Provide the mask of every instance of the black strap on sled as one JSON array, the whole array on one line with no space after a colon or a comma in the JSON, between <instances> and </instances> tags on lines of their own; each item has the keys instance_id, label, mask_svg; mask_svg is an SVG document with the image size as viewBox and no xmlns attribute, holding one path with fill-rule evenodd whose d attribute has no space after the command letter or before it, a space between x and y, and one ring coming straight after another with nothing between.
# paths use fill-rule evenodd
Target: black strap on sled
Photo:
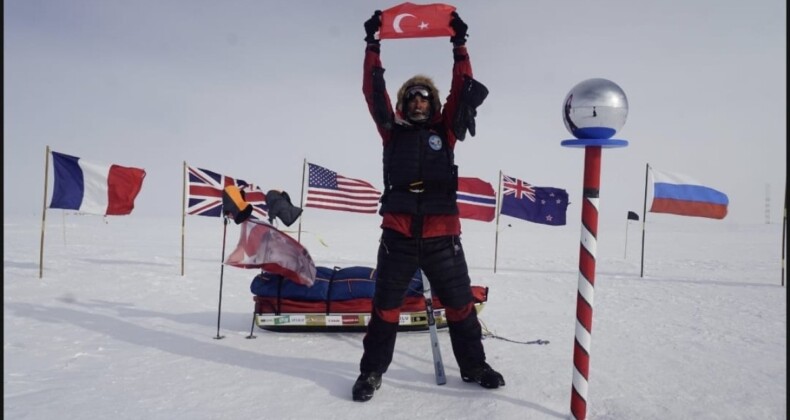
<instances>
[{"instance_id":1,"label":"black strap on sled","mask_svg":"<svg viewBox=\"0 0 790 420\"><path fill-rule=\"evenodd\" d=\"M284 281L285 280L283 276L278 276L277 298L277 301L275 309L275 315L280 315L281 313L282 301L281 303L282 295L282 289Z\"/></svg>"},{"instance_id":2,"label":"black strap on sled","mask_svg":"<svg viewBox=\"0 0 790 420\"><path fill-rule=\"evenodd\" d=\"M333 281L341 267L336 266L333 267L333 271L328 284L326 300L325 301L326 315L329 315L331 311L331 306L332 298L331 300L332 292Z\"/></svg>"}]
</instances>

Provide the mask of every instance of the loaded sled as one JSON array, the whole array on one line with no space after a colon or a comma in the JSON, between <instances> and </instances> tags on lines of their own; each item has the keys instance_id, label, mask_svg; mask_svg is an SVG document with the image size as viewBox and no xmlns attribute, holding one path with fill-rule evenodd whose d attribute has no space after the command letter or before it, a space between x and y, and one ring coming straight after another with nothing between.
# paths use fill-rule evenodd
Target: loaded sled
<instances>
[{"instance_id":1,"label":"loaded sled","mask_svg":"<svg viewBox=\"0 0 790 420\"><path fill-rule=\"evenodd\" d=\"M253 279L250 286L254 302L254 324L265 330L284 332L329 331L348 332L365 330L370 318L376 275L374 267L353 266L344 268L316 267L316 278L311 287L299 284L281 275L263 271ZM399 327L400 331L428 330L428 322L421 276L419 269L413 277L402 306ZM475 309L479 313L488 299L488 287L472 286ZM447 327L444 306L438 298L433 297L434 316L437 328Z\"/></svg>"}]
</instances>

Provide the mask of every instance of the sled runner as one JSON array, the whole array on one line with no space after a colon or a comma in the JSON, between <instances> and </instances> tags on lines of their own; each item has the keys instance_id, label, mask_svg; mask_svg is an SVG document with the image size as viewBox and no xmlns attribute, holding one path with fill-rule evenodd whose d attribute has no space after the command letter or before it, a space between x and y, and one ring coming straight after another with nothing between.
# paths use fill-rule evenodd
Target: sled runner
<instances>
[{"instance_id":1,"label":"sled runner","mask_svg":"<svg viewBox=\"0 0 790 420\"><path fill-rule=\"evenodd\" d=\"M255 304L254 310L255 324L260 328L272 331L364 331L369 320L376 277L375 269L361 266L354 266L345 268L316 267L316 278L314 284L308 287L289 280L281 275L267 272L263 272L254 278L250 287ZM428 330L428 323L419 269L413 277L401 310L399 330ZM487 301L488 287L472 286L472 290L476 312L480 312ZM438 298L433 298L433 305L437 328L443 328L447 326L444 306Z\"/></svg>"}]
</instances>

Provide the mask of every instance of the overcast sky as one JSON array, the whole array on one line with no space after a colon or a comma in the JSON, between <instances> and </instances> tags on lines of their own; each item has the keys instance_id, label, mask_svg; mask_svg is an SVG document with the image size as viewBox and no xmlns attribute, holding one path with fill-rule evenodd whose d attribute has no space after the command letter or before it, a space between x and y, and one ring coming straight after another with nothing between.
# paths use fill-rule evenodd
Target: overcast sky
<instances>
[{"instance_id":1,"label":"overcast sky","mask_svg":"<svg viewBox=\"0 0 790 420\"><path fill-rule=\"evenodd\" d=\"M376 8L387 9L398 2L342 1L206 1L6 0L4 6L4 214L42 214L46 147L95 162L145 168L147 175L133 214L182 215L183 162L300 196L304 160L381 186L381 145L361 92L362 62L365 46L363 24ZM469 137L455 149L461 175L482 178L497 186L499 170L536 185L566 188L570 193L569 221L580 215L584 151L560 146L560 141L571 138L562 121L562 102L572 87L586 79L600 77L616 82L627 95L630 110L624 127L614 138L629 140L630 147L603 151L600 208L602 218L625 219L628 209L642 214L646 163L659 170L686 174L729 195L730 213L722 223L764 223L767 209L772 222L780 224L786 188L786 1L678 0L638 2L622 0L522 1L457 1L452 3L469 26L468 46L476 78L488 86L491 93L479 111L476 137ZM449 87L452 58L451 43L444 38L383 40L381 57L390 94L416 72L433 76L443 98Z\"/></svg>"}]
</instances>

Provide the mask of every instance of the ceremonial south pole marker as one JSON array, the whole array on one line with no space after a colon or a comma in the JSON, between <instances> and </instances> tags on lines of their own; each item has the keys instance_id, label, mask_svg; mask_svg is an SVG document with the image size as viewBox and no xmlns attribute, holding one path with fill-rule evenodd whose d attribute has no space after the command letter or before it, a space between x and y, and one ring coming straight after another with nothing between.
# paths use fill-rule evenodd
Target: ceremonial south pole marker
<instances>
[{"instance_id":1,"label":"ceremonial south pole marker","mask_svg":"<svg viewBox=\"0 0 790 420\"><path fill-rule=\"evenodd\" d=\"M568 147L581 147L585 148L581 236L574 350L573 357L574 364L570 407L573 418L581 420L586 418L594 290L600 181L601 155L602 148L626 147L629 141L610 138L624 125L628 111L627 99L622 89L616 84L606 79L592 78L581 82L572 88L566 97L563 106L563 119L566 127L575 139L563 140L560 145Z\"/></svg>"}]
</instances>

